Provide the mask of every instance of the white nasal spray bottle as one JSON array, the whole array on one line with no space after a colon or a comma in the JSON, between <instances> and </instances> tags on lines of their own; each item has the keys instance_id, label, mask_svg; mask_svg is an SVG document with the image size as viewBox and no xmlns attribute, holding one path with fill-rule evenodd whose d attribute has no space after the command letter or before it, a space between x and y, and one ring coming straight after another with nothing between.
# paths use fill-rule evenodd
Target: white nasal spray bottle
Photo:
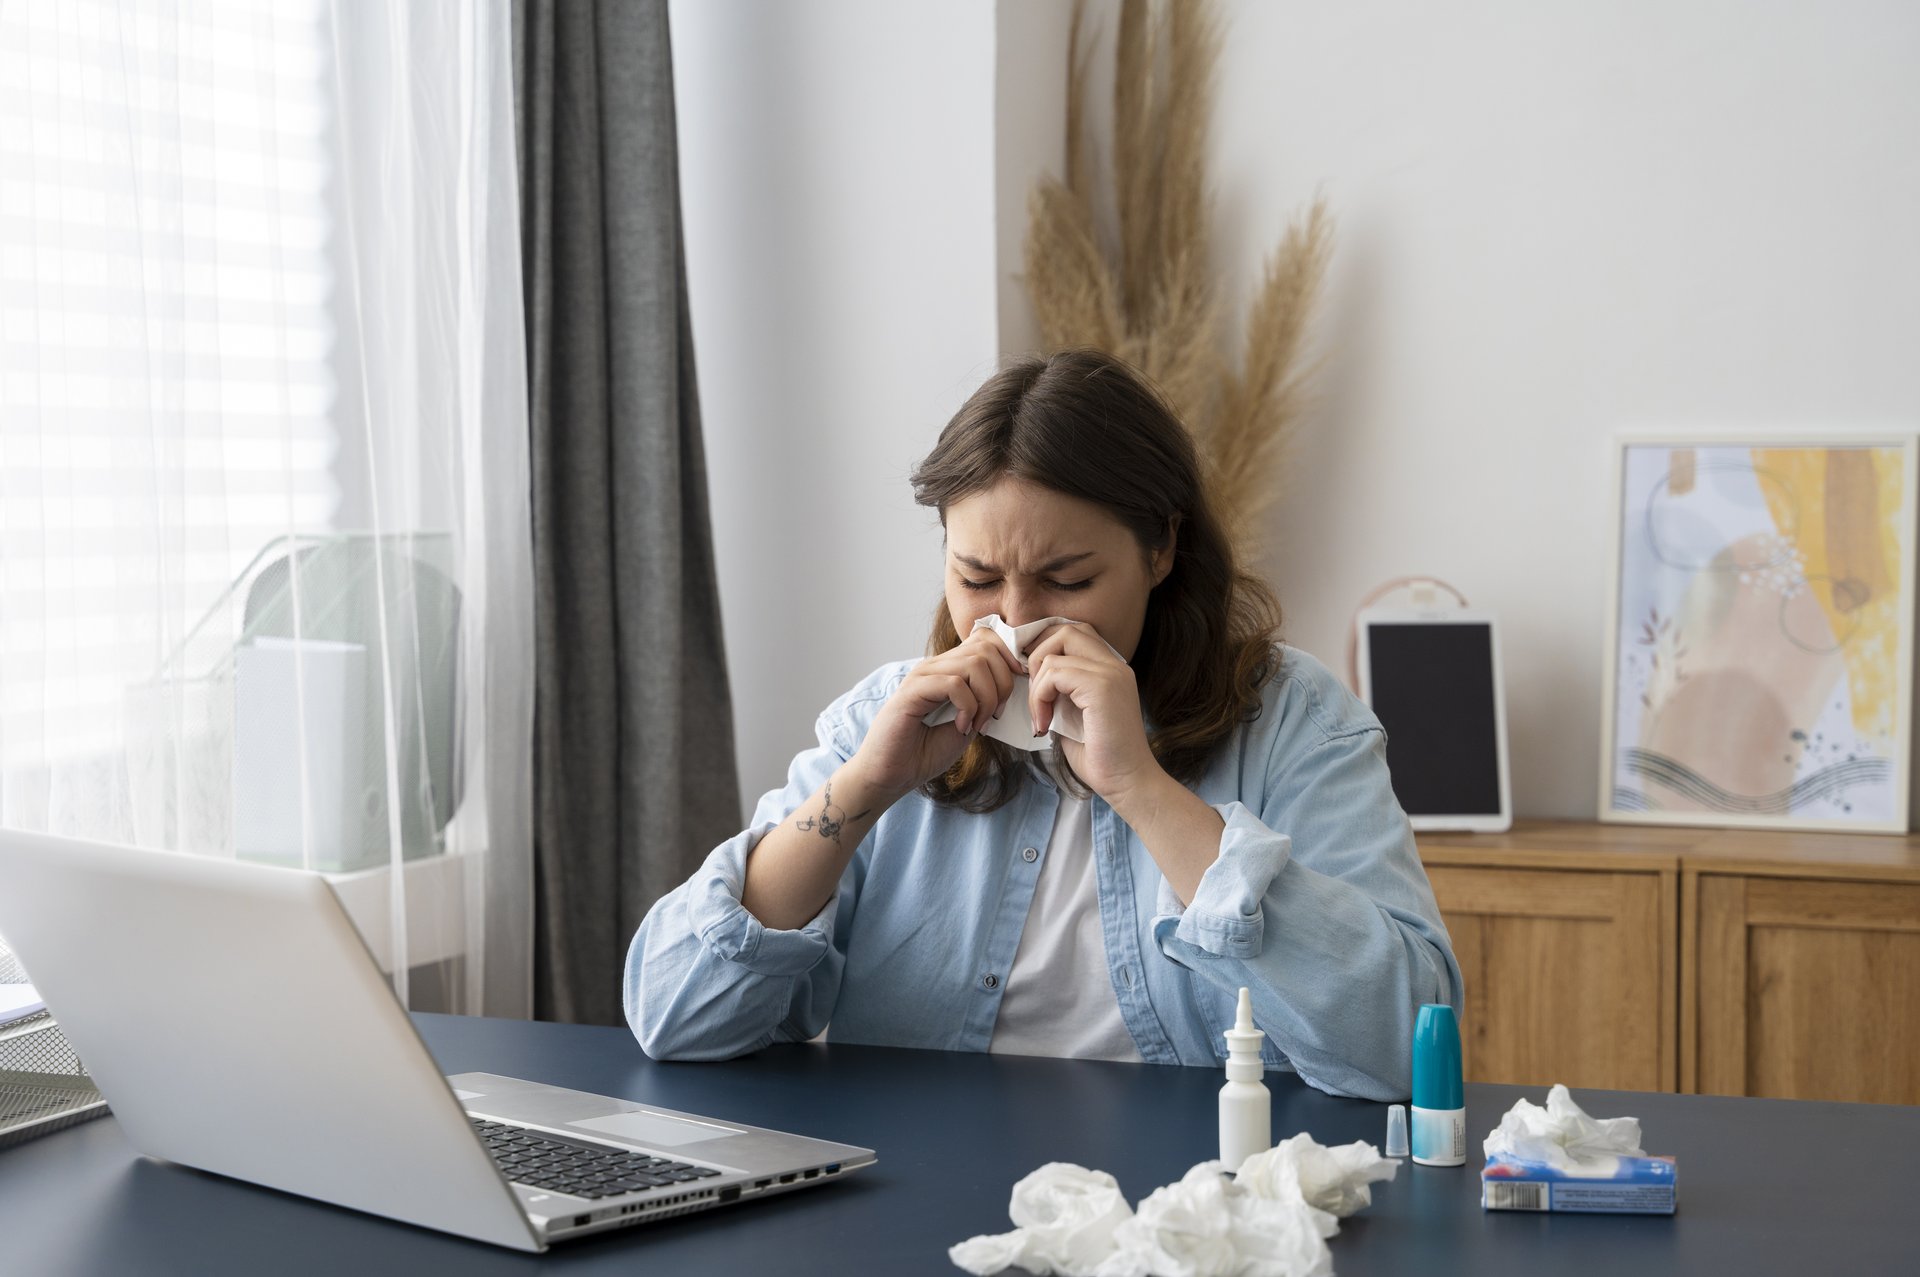
<instances>
[{"instance_id":1,"label":"white nasal spray bottle","mask_svg":"<svg viewBox=\"0 0 1920 1277\"><path fill-rule=\"evenodd\" d=\"M1220 1160L1227 1172L1237 1172L1247 1158L1271 1148L1271 1096L1262 1082L1263 1068L1260 1051L1264 1035L1252 1022L1249 988L1239 988L1236 1025L1224 1033L1229 1051L1225 1069L1228 1080L1221 1090L1219 1100Z\"/></svg>"}]
</instances>

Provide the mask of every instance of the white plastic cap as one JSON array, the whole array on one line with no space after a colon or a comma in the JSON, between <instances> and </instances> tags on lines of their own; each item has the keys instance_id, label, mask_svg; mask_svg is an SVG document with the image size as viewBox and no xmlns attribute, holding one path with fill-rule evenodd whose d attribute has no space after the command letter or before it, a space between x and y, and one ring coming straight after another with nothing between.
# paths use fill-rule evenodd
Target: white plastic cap
<instances>
[{"instance_id":1,"label":"white plastic cap","mask_svg":"<svg viewBox=\"0 0 1920 1277\"><path fill-rule=\"evenodd\" d=\"M1225 1072L1229 1081L1259 1082L1264 1074L1260 1047L1265 1034L1255 1026L1251 1016L1250 989L1242 986L1239 991L1235 1026L1223 1032L1229 1051Z\"/></svg>"},{"instance_id":2,"label":"white plastic cap","mask_svg":"<svg viewBox=\"0 0 1920 1277\"><path fill-rule=\"evenodd\" d=\"M1387 1130L1384 1156L1391 1158L1403 1158L1408 1156L1410 1151L1409 1144L1406 1106L1395 1103L1388 1108Z\"/></svg>"}]
</instances>

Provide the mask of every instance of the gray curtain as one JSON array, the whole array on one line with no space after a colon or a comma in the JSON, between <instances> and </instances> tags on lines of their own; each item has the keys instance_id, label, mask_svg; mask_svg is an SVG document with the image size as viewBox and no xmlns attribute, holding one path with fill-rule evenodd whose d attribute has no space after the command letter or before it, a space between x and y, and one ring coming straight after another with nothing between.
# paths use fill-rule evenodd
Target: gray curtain
<instances>
[{"instance_id":1,"label":"gray curtain","mask_svg":"<svg viewBox=\"0 0 1920 1277\"><path fill-rule=\"evenodd\" d=\"M684 271L673 92L666 0L513 0L513 17L531 416L537 671L535 730L535 1013L538 1018L621 1024L620 978L626 945L651 903L690 875L709 849L740 829L740 805Z\"/></svg>"}]
</instances>

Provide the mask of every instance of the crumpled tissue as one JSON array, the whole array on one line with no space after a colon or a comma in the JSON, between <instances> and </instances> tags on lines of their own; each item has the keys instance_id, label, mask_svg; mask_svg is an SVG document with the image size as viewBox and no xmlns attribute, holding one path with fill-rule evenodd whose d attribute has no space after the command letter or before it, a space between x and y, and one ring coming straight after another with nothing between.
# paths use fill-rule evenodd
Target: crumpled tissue
<instances>
[{"instance_id":1,"label":"crumpled tissue","mask_svg":"<svg viewBox=\"0 0 1920 1277\"><path fill-rule=\"evenodd\" d=\"M1371 1204L1371 1182L1393 1180L1400 1162L1384 1157L1376 1146L1362 1140L1336 1147L1324 1147L1303 1132L1244 1162L1236 1182L1261 1198L1288 1199L1296 1191L1309 1207L1334 1217L1344 1218ZM1322 1235L1333 1236L1338 1225L1329 1223Z\"/></svg>"},{"instance_id":2,"label":"crumpled tissue","mask_svg":"<svg viewBox=\"0 0 1920 1277\"><path fill-rule=\"evenodd\" d=\"M1063 1162L1044 1166L1015 1185L1010 1214L1017 1227L1012 1233L972 1238L949 1249L955 1265L981 1277L1018 1265L1035 1273L1090 1277L1325 1277L1333 1271L1326 1239L1338 1233L1338 1220L1371 1202L1370 1182L1393 1179L1399 1165L1363 1141L1330 1150L1302 1133L1244 1162L1237 1178L1229 1178L1218 1160L1194 1165L1179 1182L1158 1188L1130 1212L1112 1176Z\"/></svg>"},{"instance_id":3,"label":"crumpled tissue","mask_svg":"<svg viewBox=\"0 0 1920 1277\"><path fill-rule=\"evenodd\" d=\"M1574 1175L1608 1174L1618 1157L1647 1157L1640 1145L1641 1130L1638 1118L1593 1119L1573 1101L1567 1087L1557 1083L1551 1088L1544 1108L1523 1098L1517 1101L1482 1144L1489 1163L1499 1158L1543 1164Z\"/></svg>"},{"instance_id":4,"label":"crumpled tissue","mask_svg":"<svg viewBox=\"0 0 1920 1277\"><path fill-rule=\"evenodd\" d=\"M983 734L1028 752L1050 749L1052 732L1079 742L1086 741L1082 710L1063 695L1055 699L1050 733L1036 733L1028 706L1030 679L1026 674L1017 675L1003 714L978 725ZM1073 618L1050 616L1013 628L997 614L989 614L975 620L973 631L990 627L1017 660L1024 661L1027 646L1037 640L1048 630ZM923 725L936 726L957 719L958 708L950 701L923 717ZM1118 656L1117 650L1106 644Z\"/></svg>"},{"instance_id":5,"label":"crumpled tissue","mask_svg":"<svg viewBox=\"0 0 1920 1277\"><path fill-rule=\"evenodd\" d=\"M1114 1230L1133 1215L1116 1180L1108 1173L1059 1162L1044 1165L1014 1184L1009 1210L1015 1232L974 1237L949 1249L954 1264L976 1274L996 1273L1013 1266L1025 1267L1038 1275L1090 1273L1111 1250Z\"/></svg>"}]
</instances>

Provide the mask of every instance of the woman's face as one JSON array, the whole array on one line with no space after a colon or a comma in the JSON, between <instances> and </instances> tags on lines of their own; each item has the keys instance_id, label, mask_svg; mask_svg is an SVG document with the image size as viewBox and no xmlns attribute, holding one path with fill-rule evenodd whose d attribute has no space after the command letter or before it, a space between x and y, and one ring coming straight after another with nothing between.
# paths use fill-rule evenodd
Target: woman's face
<instances>
[{"instance_id":1,"label":"woman's face","mask_svg":"<svg viewBox=\"0 0 1920 1277\"><path fill-rule=\"evenodd\" d=\"M946 512L946 599L958 635L965 640L977 618L996 612L1013 627L1054 614L1090 624L1125 658L1131 660L1140 638L1150 591L1168 574L1174 558L1172 541L1148 564L1134 535L1101 506L1012 476L1004 476L991 488L950 504Z\"/></svg>"}]
</instances>

